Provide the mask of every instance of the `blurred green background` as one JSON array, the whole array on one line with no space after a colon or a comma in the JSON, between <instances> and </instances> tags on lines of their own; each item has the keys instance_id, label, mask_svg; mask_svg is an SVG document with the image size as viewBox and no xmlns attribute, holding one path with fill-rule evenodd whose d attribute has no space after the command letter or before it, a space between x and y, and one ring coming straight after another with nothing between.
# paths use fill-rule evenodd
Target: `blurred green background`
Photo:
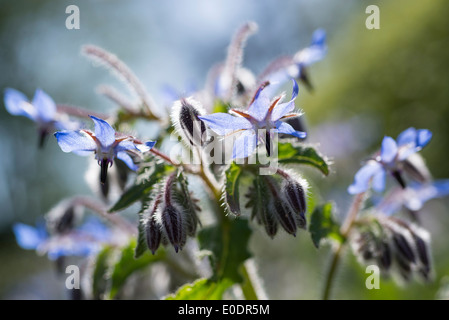
<instances>
[{"instance_id":1,"label":"blurred green background","mask_svg":"<svg viewBox=\"0 0 449 320\"><path fill-rule=\"evenodd\" d=\"M313 192L317 192L321 199L335 201L337 216L342 219L351 199L345 192L363 159L378 146L384 135L395 136L410 126L430 129L435 135L423 154L435 178L449 178L449 168L446 164L449 153L449 102L448 77L449 3L443 0L427 1L368 1L350 0L338 3L332 0L274 2L270 1L132 1L4 1L0 2L0 88L13 87L31 96L36 88L42 88L58 102L72 104L99 111L109 110L116 106L95 93L95 87L103 83L121 86L106 71L96 68L79 53L81 45L88 43L99 45L116 54L132 68L158 102L162 99L162 86L168 83L182 91L190 82L203 86L208 68L225 57L227 45L235 29L245 21L252 20L259 24L259 32L249 39L243 63L257 74L276 56L295 52L309 43L313 30L322 26L328 33L329 53L325 60L314 65L309 72L315 88L313 94L301 89L298 105L306 111L311 141L321 143L320 150L334 159L333 172L329 178L306 172L313 182ZM62 153L51 137L42 151L38 149L35 128L28 119L9 115L2 104L0 111L0 204L0 299L65 299L64 280L55 276L54 267L46 258L18 248L10 227L15 222L33 223L59 201L70 195L91 193L83 178L88 159ZM315 249L305 231L296 239L283 234L272 241L257 229L250 244L271 299L319 299L330 248ZM429 202L421 213L423 224L432 234L435 280L430 284L412 283L406 286L398 286L390 280L382 278L380 290L366 290L364 270L349 253L341 267L332 297L343 299L434 299L443 277L449 275L449 248L446 235L449 228L448 199ZM374 3L380 7L380 30L365 29L365 7ZM67 30L65 8L71 4L79 5L81 15L81 30Z\"/></svg>"}]
</instances>

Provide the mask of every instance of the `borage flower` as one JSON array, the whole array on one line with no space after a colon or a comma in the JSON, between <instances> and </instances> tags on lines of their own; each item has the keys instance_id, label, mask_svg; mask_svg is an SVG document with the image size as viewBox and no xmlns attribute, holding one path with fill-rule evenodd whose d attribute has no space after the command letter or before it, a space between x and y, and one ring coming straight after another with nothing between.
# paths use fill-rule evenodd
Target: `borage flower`
<instances>
[{"instance_id":1,"label":"borage flower","mask_svg":"<svg viewBox=\"0 0 449 320\"><path fill-rule=\"evenodd\" d=\"M291 100L285 103L279 103L284 98L284 94L271 101L264 90L268 83L260 87L257 92L247 111L232 109L230 111L233 115L226 113L218 113L197 117L208 125L213 131L222 136L228 136L235 133L242 133L234 142L232 158L245 158L253 153L260 141L264 142L266 146L268 155L270 155L271 143L274 133L282 133L292 135L301 138L305 138L306 132L297 131L290 125L282 121L283 119L301 116L303 113L293 112L295 106L294 101L298 94L298 86L295 80L293 80L293 90Z\"/></svg>"},{"instance_id":2,"label":"borage flower","mask_svg":"<svg viewBox=\"0 0 449 320\"><path fill-rule=\"evenodd\" d=\"M380 154L373 159L370 160L356 173L353 184L349 186L348 191L351 194L356 194L364 192L368 190L370 181L372 180L372 186L375 191L380 192L384 190L386 174L388 171L398 182L404 189L406 185L401 173L404 169L408 170L405 164L411 165L407 160L410 156L419 151L428 144L433 134L428 129L416 129L412 127L402 132L398 137L396 142L393 138L387 136L383 138Z\"/></svg>"},{"instance_id":3,"label":"borage flower","mask_svg":"<svg viewBox=\"0 0 449 320\"><path fill-rule=\"evenodd\" d=\"M282 57L279 59L274 61L267 69L268 70L272 69L272 73L266 71L266 75L265 79L273 83L277 83L281 84L286 82L288 79L293 78L298 79L306 85L309 89L313 89L307 73L307 68L311 65L323 59L327 55L326 32L322 29L316 29L312 36L312 40L309 46L299 51L292 57Z\"/></svg>"},{"instance_id":4,"label":"borage flower","mask_svg":"<svg viewBox=\"0 0 449 320\"><path fill-rule=\"evenodd\" d=\"M95 153L97 161L101 167L101 173L100 180L103 185L106 181L108 167L112 165L115 157L124 162L130 169L136 171L138 167L127 152L134 149L144 152L149 150L154 146L155 142L150 141L143 144L137 141L132 136L119 134L105 121L94 116L90 116L95 125L95 131L94 133L89 130L62 131L54 133L60 147L65 152L71 152L83 156L89 155L92 151Z\"/></svg>"},{"instance_id":5,"label":"borage flower","mask_svg":"<svg viewBox=\"0 0 449 320\"><path fill-rule=\"evenodd\" d=\"M50 260L54 260L64 256L88 256L97 252L101 249L101 245L105 243L112 243L114 239L113 234L110 229L97 219L91 217L80 227L62 235L48 235L44 224L39 224L35 227L20 223L14 224L13 229L17 242L21 248L28 250L35 250L40 254L47 254Z\"/></svg>"},{"instance_id":6,"label":"borage flower","mask_svg":"<svg viewBox=\"0 0 449 320\"><path fill-rule=\"evenodd\" d=\"M58 130L74 130L80 127L79 123L72 121L65 115L57 112L57 108L55 103L51 97L43 91L39 89L37 89L31 103L23 93L11 88L7 88L5 91L4 101L6 109L10 114L15 115L24 116L32 120L37 123L39 130L40 137L39 143L41 148L48 133Z\"/></svg>"}]
</instances>

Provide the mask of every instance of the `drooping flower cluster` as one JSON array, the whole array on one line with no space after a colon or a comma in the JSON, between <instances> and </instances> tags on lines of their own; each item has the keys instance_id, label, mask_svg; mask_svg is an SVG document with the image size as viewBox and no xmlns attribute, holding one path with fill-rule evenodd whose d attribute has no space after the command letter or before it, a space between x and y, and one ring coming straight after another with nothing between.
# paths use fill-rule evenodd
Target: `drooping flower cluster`
<instances>
[{"instance_id":1,"label":"drooping flower cluster","mask_svg":"<svg viewBox=\"0 0 449 320\"><path fill-rule=\"evenodd\" d=\"M361 262L368 265L374 263L379 266L384 275L392 274L398 274L403 280L408 281L416 274L426 280L430 280L432 270L431 266L430 235L427 231L420 227L398 218L381 216L371 216L372 221L363 225L363 227L358 228L356 233L353 237L352 244L352 248Z\"/></svg>"},{"instance_id":2,"label":"drooping flower cluster","mask_svg":"<svg viewBox=\"0 0 449 320\"><path fill-rule=\"evenodd\" d=\"M161 243L165 243L169 242L174 248L176 252L184 247L188 236L194 237L196 233L197 227L200 223L197 213L202 210L197 206L197 201L187 189L186 181L181 174L174 172L164 181L160 185L153 200L145 209L143 213L143 220L145 231L145 237L147 246L154 255Z\"/></svg>"},{"instance_id":3,"label":"drooping flower cluster","mask_svg":"<svg viewBox=\"0 0 449 320\"><path fill-rule=\"evenodd\" d=\"M305 213L307 208L306 203L306 199L308 188L308 184L306 180L301 177L296 173L288 172L279 168L276 175L268 176L259 176L254 179L253 185L245 196L249 199L246 205L247 208L252 208L251 213L251 219L256 219L256 222L264 226L266 233L272 238L277 234L279 225L288 233L296 237L296 229L306 229L306 220Z\"/></svg>"}]
</instances>

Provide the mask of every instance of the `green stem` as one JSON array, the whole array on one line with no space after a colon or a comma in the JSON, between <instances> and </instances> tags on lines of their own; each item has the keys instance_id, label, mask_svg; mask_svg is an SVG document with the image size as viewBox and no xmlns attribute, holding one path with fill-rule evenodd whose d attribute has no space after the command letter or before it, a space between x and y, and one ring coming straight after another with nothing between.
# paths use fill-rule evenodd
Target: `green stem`
<instances>
[{"instance_id":1,"label":"green stem","mask_svg":"<svg viewBox=\"0 0 449 320\"><path fill-rule=\"evenodd\" d=\"M248 300L258 300L257 294L251 278L246 266L244 263L241 267L241 274L244 280L241 286L244 297ZM198 174L206 184L214 196L217 204L220 204L222 192L216 182L211 180L210 175L205 172L205 167L201 164L199 173ZM230 220L226 218L226 213L223 207L218 205L217 207L216 214L217 222L221 227L223 231L223 237L226 237L229 226Z\"/></svg>"},{"instance_id":2,"label":"green stem","mask_svg":"<svg viewBox=\"0 0 449 320\"><path fill-rule=\"evenodd\" d=\"M340 232L344 240L338 244L333 253L329 267L326 277L325 285L323 293L323 300L329 300L333 283L334 283L335 276L345 244L347 243L346 240L351 231L359 211L363 203L365 193L361 193L356 195L351 206L349 211L343 224Z\"/></svg>"},{"instance_id":3,"label":"green stem","mask_svg":"<svg viewBox=\"0 0 449 320\"><path fill-rule=\"evenodd\" d=\"M243 264L241 270L241 274L244 280L241 286L242 291L244 296L247 300L258 300L258 296L255 289L253 284L249 273L245 264Z\"/></svg>"}]
</instances>

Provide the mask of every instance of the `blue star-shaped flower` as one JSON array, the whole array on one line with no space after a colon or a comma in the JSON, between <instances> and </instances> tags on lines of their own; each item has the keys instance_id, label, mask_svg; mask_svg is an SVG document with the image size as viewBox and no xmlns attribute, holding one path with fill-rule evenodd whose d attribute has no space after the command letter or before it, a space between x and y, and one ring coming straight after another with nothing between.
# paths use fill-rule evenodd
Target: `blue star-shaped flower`
<instances>
[{"instance_id":1,"label":"blue star-shaped flower","mask_svg":"<svg viewBox=\"0 0 449 320\"><path fill-rule=\"evenodd\" d=\"M311 65L323 59L327 55L326 32L322 29L316 29L313 34L310 46L303 49L296 53L292 58L288 58L285 63L285 66L279 70L270 74L266 79L272 83L277 83L280 85L289 80L287 79L293 78L301 80L309 89L313 89L307 74L307 68Z\"/></svg>"},{"instance_id":2,"label":"blue star-shaped flower","mask_svg":"<svg viewBox=\"0 0 449 320\"><path fill-rule=\"evenodd\" d=\"M393 138L386 136L383 140L379 156L370 160L356 173L353 184L349 186L348 191L351 194L356 194L364 192L368 190L370 181L372 180L372 186L375 191L380 192L384 190L386 173L388 171L396 178L403 188L405 188L405 184L400 174L401 167L401 163L407 159L411 155L419 151L428 144L433 134L428 129L421 129L409 128L401 133L398 137L396 142Z\"/></svg>"},{"instance_id":3,"label":"blue star-shaped flower","mask_svg":"<svg viewBox=\"0 0 449 320\"><path fill-rule=\"evenodd\" d=\"M55 260L63 256L87 256L98 252L101 248L101 243L107 243L112 241L112 231L96 218L89 218L83 225L67 234L54 236L50 236L47 232L44 224L39 224L35 227L20 223L14 224L13 229L17 242L21 248L28 250L35 250L41 253L46 253L51 260Z\"/></svg>"},{"instance_id":4,"label":"blue star-shaped flower","mask_svg":"<svg viewBox=\"0 0 449 320\"><path fill-rule=\"evenodd\" d=\"M79 123L72 121L65 115L58 113L56 105L52 98L42 90L38 89L36 91L33 100L30 102L24 94L12 88L7 88L5 91L4 101L6 109L10 114L15 115L24 116L36 122L39 128L40 134L40 145L42 146L44 140L48 133L58 130L74 130L80 127Z\"/></svg>"},{"instance_id":5,"label":"blue star-shaped flower","mask_svg":"<svg viewBox=\"0 0 449 320\"><path fill-rule=\"evenodd\" d=\"M299 138L305 138L306 132L297 131L290 125L282 121L285 118L297 117L301 116L301 113L293 113L295 106L294 101L298 94L298 84L293 79L293 90L291 100L284 103L280 103L284 95L276 98L272 101L264 91L265 86L261 86L257 92L253 101L250 105L247 111L231 109L231 112L237 116L226 113L218 113L197 117L203 121L215 132L219 135L224 136L239 132L242 134L235 140L232 158L245 158L253 153L260 141L264 141L267 147L268 154L270 154L270 143L274 132L287 134L295 136Z\"/></svg>"},{"instance_id":6,"label":"blue star-shaped flower","mask_svg":"<svg viewBox=\"0 0 449 320\"><path fill-rule=\"evenodd\" d=\"M55 136L62 151L67 152L72 152L79 155L84 156L88 155L94 151L97 160L101 168L101 183L106 183L107 168L113 164L114 157L124 162L130 169L136 171L138 167L133 161L131 157L126 151L128 150L137 149L141 151L146 151L150 149L154 146L155 142L150 141L143 144L138 142L131 136L118 134L106 121L90 115L95 125L95 131L93 132L84 129L72 131L64 131L56 132Z\"/></svg>"}]
</instances>

